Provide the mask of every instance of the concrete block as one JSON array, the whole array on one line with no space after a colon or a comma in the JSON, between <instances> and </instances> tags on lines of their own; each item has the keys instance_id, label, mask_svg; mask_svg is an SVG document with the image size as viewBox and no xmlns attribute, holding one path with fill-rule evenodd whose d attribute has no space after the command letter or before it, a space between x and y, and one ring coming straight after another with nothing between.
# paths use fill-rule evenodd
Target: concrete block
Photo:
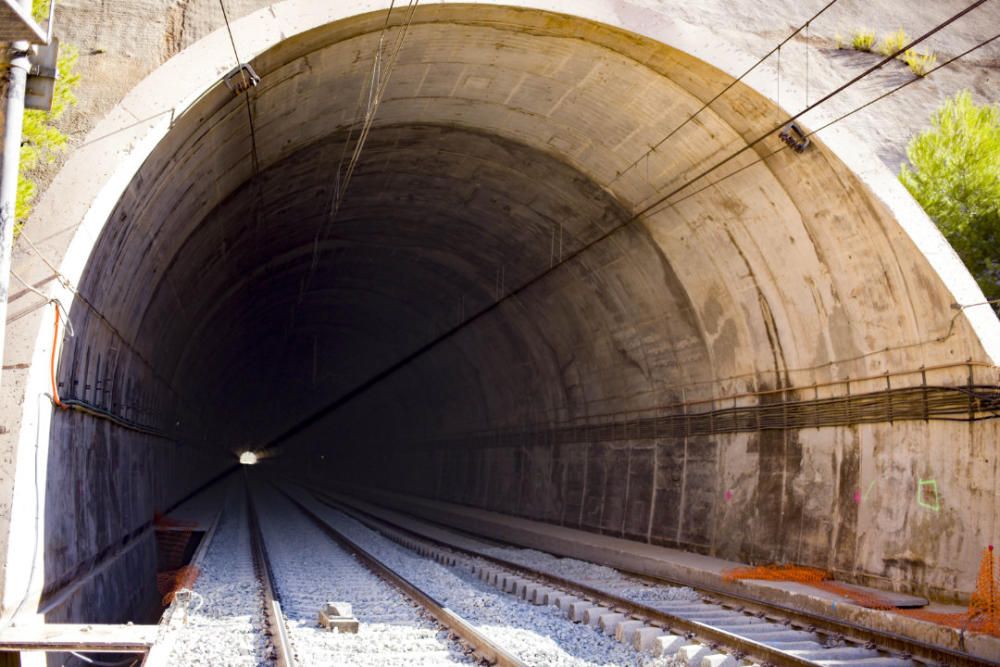
<instances>
[{"instance_id":1,"label":"concrete block","mask_svg":"<svg viewBox=\"0 0 1000 667\"><path fill-rule=\"evenodd\" d=\"M603 610L603 608L594 606L592 602L580 600L570 605L567 613L567 617L574 622L579 623L585 622L585 618L588 612L592 611L597 612Z\"/></svg>"},{"instance_id":2,"label":"concrete block","mask_svg":"<svg viewBox=\"0 0 1000 667\"><path fill-rule=\"evenodd\" d=\"M638 620L628 620L626 619L616 625L614 636L617 641L630 645L632 644L632 639L636 631L646 626L643 622Z\"/></svg>"},{"instance_id":3,"label":"concrete block","mask_svg":"<svg viewBox=\"0 0 1000 667\"><path fill-rule=\"evenodd\" d=\"M712 654L704 657L701 659L700 667L737 667L738 663L733 656L724 654Z\"/></svg>"},{"instance_id":4,"label":"concrete block","mask_svg":"<svg viewBox=\"0 0 1000 667\"><path fill-rule=\"evenodd\" d=\"M555 593L550 589L541 586L537 586L530 592L529 601L536 605L548 605L550 597Z\"/></svg>"},{"instance_id":5,"label":"concrete block","mask_svg":"<svg viewBox=\"0 0 1000 667\"><path fill-rule=\"evenodd\" d=\"M654 638L651 649L654 655L659 656L671 656L678 652L687 642L685 638L675 635L660 635Z\"/></svg>"},{"instance_id":6,"label":"concrete block","mask_svg":"<svg viewBox=\"0 0 1000 667\"><path fill-rule=\"evenodd\" d=\"M345 602L327 602L318 614L318 622L321 627L331 630L335 630L344 633L357 633L359 628L359 623L357 619L353 617L352 608L350 604Z\"/></svg>"},{"instance_id":7,"label":"concrete block","mask_svg":"<svg viewBox=\"0 0 1000 667\"><path fill-rule=\"evenodd\" d=\"M618 625L626 620L627 618L625 614L614 612L610 612L599 616L597 627L608 635L615 636L615 632Z\"/></svg>"},{"instance_id":8,"label":"concrete block","mask_svg":"<svg viewBox=\"0 0 1000 667\"><path fill-rule=\"evenodd\" d=\"M712 650L707 646L699 644L688 644L680 648L677 653L675 660L689 667L700 667L702 659L708 655L712 654Z\"/></svg>"},{"instance_id":9,"label":"concrete block","mask_svg":"<svg viewBox=\"0 0 1000 667\"><path fill-rule=\"evenodd\" d=\"M662 628L644 627L637 630L634 634L632 640L633 648L638 651L651 651L656 638L662 634Z\"/></svg>"},{"instance_id":10,"label":"concrete block","mask_svg":"<svg viewBox=\"0 0 1000 667\"><path fill-rule=\"evenodd\" d=\"M581 602L580 598L568 593L559 591L561 592L556 592L554 604L562 611L567 612L572 604L575 603Z\"/></svg>"},{"instance_id":11,"label":"concrete block","mask_svg":"<svg viewBox=\"0 0 1000 667\"><path fill-rule=\"evenodd\" d=\"M583 611L582 623L595 627L596 627L600 616L607 613L611 613L608 608L590 603Z\"/></svg>"}]
</instances>

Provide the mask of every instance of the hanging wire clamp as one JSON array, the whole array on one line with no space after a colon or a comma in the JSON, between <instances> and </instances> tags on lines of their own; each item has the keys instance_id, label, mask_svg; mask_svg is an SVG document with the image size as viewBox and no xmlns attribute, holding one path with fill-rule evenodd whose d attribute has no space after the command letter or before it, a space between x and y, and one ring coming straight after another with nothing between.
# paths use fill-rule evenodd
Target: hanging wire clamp
<instances>
[{"instance_id":1,"label":"hanging wire clamp","mask_svg":"<svg viewBox=\"0 0 1000 667\"><path fill-rule=\"evenodd\" d=\"M224 78L225 85L237 96L247 92L250 88L254 87L261 81L261 77L257 74L251 65L247 63L242 63L229 72Z\"/></svg>"},{"instance_id":2,"label":"hanging wire clamp","mask_svg":"<svg viewBox=\"0 0 1000 667\"><path fill-rule=\"evenodd\" d=\"M802 153L810 144L810 140L799 126L793 122L784 127L779 134L780 139L797 153Z\"/></svg>"}]
</instances>

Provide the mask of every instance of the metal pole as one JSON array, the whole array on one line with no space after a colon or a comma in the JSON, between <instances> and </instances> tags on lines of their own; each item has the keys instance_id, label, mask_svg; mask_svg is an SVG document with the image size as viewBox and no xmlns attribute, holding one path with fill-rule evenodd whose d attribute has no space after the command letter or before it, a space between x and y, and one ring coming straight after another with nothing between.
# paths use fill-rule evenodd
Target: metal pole
<instances>
[{"instance_id":1,"label":"metal pole","mask_svg":"<svg viewBox=\"0 0 1000 667\"><path fill-rule=\"evenodd\" d=\"M30 69L29 54L30 44L26 41L16 41L8 47L5 89L1 92L4 98L2 152L0 159L0 359L4 358L6 321L10 284L11 258L14 230L21 142L22 136L25 92L27 77ZM31 0L23 0L21 4L31 13ZM2 385L2 370L0 370L0 385Z\"/></svg>"}]
</instances>

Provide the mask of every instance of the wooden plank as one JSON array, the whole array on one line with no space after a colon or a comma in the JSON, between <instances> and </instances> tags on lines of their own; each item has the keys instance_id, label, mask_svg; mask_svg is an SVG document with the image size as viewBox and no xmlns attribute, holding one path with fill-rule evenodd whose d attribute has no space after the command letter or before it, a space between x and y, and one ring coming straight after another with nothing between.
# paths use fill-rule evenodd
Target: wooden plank
<instances>
[{"instance_id":1,"label":"wooden plank","mask_svg":"<svg viewBox=\"0 0 1000 667\"><path fill-rule=\"evenodd\" d=\"M145 652L155 641L159 627L155 625L112 625L90 624L39 624L41 625L9 627L0 632L0 650L35 650L52 651L73 650L95 652Z\"/></svg>"}]
</instances>

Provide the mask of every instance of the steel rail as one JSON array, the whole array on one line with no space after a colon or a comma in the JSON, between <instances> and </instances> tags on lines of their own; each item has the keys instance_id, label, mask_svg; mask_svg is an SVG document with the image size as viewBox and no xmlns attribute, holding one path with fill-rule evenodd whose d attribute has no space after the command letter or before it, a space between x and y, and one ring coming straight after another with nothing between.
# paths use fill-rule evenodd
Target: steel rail
<instances>
[{"instance_id":1,"label":"steel rail","mask_svg":"<svg viewBox=\"0 0 1000 667\"><path fill-rule=\"evenodd\" d=\"M248 477L244 475L249 524L251 532L251 545L255 570L262 583L265 611L271 632L271 637L275 650L277 667L296 667L280 603L273 585L272 573L262 532L251 492Z\"/></svg>"},{"instance_id":2,"label":"steel rail","mask_svg":"<svg viewBox=\"0 0 1000 667\"><path fill-rule=\"evenodd\" d=\"M584 592L586 597L595 599L637 618L670 628L676 628L702 637L709 642L724 644L754 657L762 659L779 667L786 665L811 665L815 663L791 656L774 648L717 629L559 576L539 571L515 562L436 540L355 507L324 492L309 487L310 492L321 502L345 512L377 531L379 523L412 537L465 555L480 558L558 587ZM628 576L652 582L689 587L706 594L703 602L720 604L738 610L752 609L764 613L766 618L777 621L790 620L802 629L815 631L856 641L864 645L875 644L878 650L896 652L921 662L930 662L957 667L975 667L994 666L1000 663L944 647L936 646L898 634L837 619L705 585L623 571Z\"/></svg>"},{"instance_id":3,"label":"steel rail","mask_svg":"<svg viewBox=\"0 0 1000 667\"><path fill-rule=\"evenodd\" d=\"M372 572L401 591L433 616L442 625L469 644L474 649L474 653L491 664L501 667L528 667L525 663L480 633L477 629L454 612L443 605L415 584L385 565L382 561L338 530L296 498L279 487L278 489L322 530L343 548L352 554Z\"/></svg>"}]
</instances>

